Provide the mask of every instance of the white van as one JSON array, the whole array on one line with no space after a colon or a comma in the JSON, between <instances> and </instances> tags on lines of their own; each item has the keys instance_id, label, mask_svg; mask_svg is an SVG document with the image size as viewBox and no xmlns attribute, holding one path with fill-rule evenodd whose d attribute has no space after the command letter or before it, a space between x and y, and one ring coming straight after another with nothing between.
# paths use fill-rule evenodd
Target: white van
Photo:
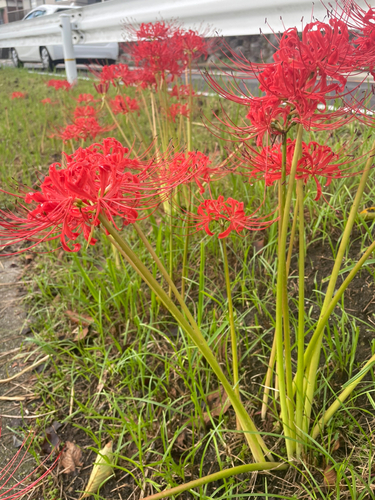
<instances>
[{"instance_id":1,"label":"white van","mask_svg":"<svg viewBox=\"0 0 375 500\"><path fill-rule=\"evenodd\" d=\"M43 68L52 70L56 64L63 63L64 61L63 49L62 45L49 45L45 46L26 46L14 47L10 49L10 55L15 67L20 67L27 62L42 62ZM119 50L119 45L115 42L109 43L87 44L77 44L73 46L77 62L78 63L98 62L106 64L114 64L118 58ZM23 21L28 21L35 18L56 13L60 13L64 11L74 9L79 7L70 6L42 5L31 10L23 19Z\"/></svg>"}]
</instances>

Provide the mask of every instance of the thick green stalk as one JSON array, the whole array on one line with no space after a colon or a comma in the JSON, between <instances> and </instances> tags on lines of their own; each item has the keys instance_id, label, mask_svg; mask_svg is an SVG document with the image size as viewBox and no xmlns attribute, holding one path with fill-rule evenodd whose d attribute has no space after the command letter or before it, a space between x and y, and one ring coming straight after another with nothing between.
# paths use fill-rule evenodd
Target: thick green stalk
<instances>
[{"instance_id":1,"label":"thick green stalk","mask_svg":"<svg viewBox=\"0 0 375 500\"><path fill-rule=\"evenodd\" d=\"M318 325L329 306L333 296L342 261L350 238L352 228L357 215L358 209L367 181L373 161L373 154L375 151L375 143L374 143L365 166L357 191L342 237L339 249L335 261L328 287L325 296ZM323 328L319 336L315 341L315 347L312 351L309 359L305 358L307 381L307 387L305 397L305 413L304 430L307 434L309 426L316 376L319 364L321 346L323 335Z\"/></svg>"},{"instance_id":2,"label":"thick green stalk","mask_svg":"<svg viewBox=\"0 0 375 500\"><path fill-rule=\"evenodd\" d=\"M227 247L226 238L222 242L222 246L224 261L224 266L226 286L227 295L228 303L228 309L230 328L231 339L232 355L232 368L233 374L234 390L238 398L240 398L239 381L238 355L237 350L237 342L233 307L229 269L227 251ZM237 428L240 429L239 422L237 418Z\"/></svg>"},{"instance_id":3,"label":"thick green stalk","mask_svg":"<svg viewBox=\"0 0 375 500\"><path fill-rule=\"evenodd\" d=\"M289 177L288 188L285 200L283 217L278 249L278 271L276 301L276 329L275 333L276 339L276 353L277 365L276 369L278 378L281 410L281 415L286 441L287 454L289 459L293 457L295 444L293 443L294 432L293 424L294 420L294 412L290 415L290 408L292 401L288 401L286 378L291 377L291 363L285 358L286 363L284 371L284 348L283 325L283 313L284 307L283 302L285 293L286 247L290 209L298 160L299 160L301 152L302 136L303 129L301 125L297 125L297 134L294 153Z\"/></svg>"},{"instance_id":4,"label":"thick green stalk","mask_svg":"<svg viewBox=\"0 0 375 500\"><path fill-rule=\"evenodd\" d=\"M280 244L280 240L283 218L285 199L286 166L287 140L287 134L284 134L282 140L282 159L281 178L278 182L278 209L279 213L278 228L278 239ZM272 378L273 374L276 357L276 335L274 335L272 347L265 379L261 413L263 421L265 419L267 411L269 394L272 382ZM284 317L284 322L285 336L287 331L289 331L289 320L287 295L283 299ZM289 272L289 258L287 261L285 274L287 279ZM286 294L286 282L283 286ZM293 227L294 227L295 220L293 220ZM293 234L293 228L292 229Z\"/></svg>"},{"instance_id":5,"label":"thick green stalk","mask_svg":"<svg viewBox=\"0 0 375 500\"><path fill-rule=\"evenodd\" d=\"M284 463L268 462L252 464L246 464L223 470L178 486L143 498L143 500L158 500L179 494L190 489L200 487L211 482L218 481L232 476L251 472L260 471L283 470L287 469L289 465Z\"/></svg>"},{"instance_id":6,"label":"thick green stalk","mask_svg":"<svg viewBox=\"0 0 375 500\"><path fill-rule=\"evenodd\" d=\"M289 242L289 246L286 265L286 275L288 278L290 267L293 250L295 236L297 224L298 212L298 202L296 202L293 217L292 229L291 230Z\"/></svg>"},{"instance_id":7,"label":"thick green stalk","mask_svg":"<svg viewBox=\"0 0 375 500\"><path fill-rule=\"evenodd\" d=\"M230 383L223 373L217 360L195 322L192 326L186 318L169 297L143 263L122 238L116 230L104 215L100 214L98 218L103 226L111 236L111 240L134 269L157 295L166 308L174 317L182 328L189 336L207 361L222 384L234 409L240 420L246 438L255 460L258 462L265 462L265 458L262 449L269 453L265 444L249 415L234 391ZM173 281L169 278L169 284ZM178 291L174 288L179 296Z\"/></svg>"},{"instance_id":8,"label":"thick green stalk","mask_svg":"<svg viewBox=\"0 0 375 500\"><path fill-rule=\"evenodd\" d=\"M319 434L322 430L324 426L328 421L340 407L371 368L375 363L375 353L367 362L360 372L357 376L353 377L353 381L347 385L337 398L335 402L324 412L323 416L315 426L311 434L313 439L316 439Z\"/></svg>"},{"instance_id":9,"label":"thick green stalk","mask_svg":"<svg viewBox=\"0 0 375 500\"><path fill-rule=\"evenodd\" d=\"M304 436L302 432L304 400L303 394L304 384L304 318L305 314L304 307L305 293L304 295L305 265L304 210L304 200L303 179L297 179L297 202L299 209L299 291L298 314L297 349L297 363L296 386L296 414L295 418L296 426L296 458L300 458L303 448Z\"/></svg>"},{"instance_id":10,"label":"thick green stalk","mask_svg":"<svg viewBox=\"0 0 375 500\"><path fill-rule=\"evenodd\" d=\"M114 114L111 108L106 99L104 99L104 102L115 124L126 143L129 149L132 149L132 145L128 139L119 123Z\"/></svg>"},{"instance_id":11,"label":"thick green stalk","mask_svg":"<svg viewBox=\"0 0 375 500\"><path fill-rule=\"evenodd\" d=\"M186 281L188 274L188 255L190 236L190 224L191 200L191 190L185 189L185 195L187 199L188 204L186 220L185 227L184 250L183 255L182 269L181 282L181 293L183 299L185 297ZM186 188L186 186L182 187Z\"/></svg>"}]
</instances>

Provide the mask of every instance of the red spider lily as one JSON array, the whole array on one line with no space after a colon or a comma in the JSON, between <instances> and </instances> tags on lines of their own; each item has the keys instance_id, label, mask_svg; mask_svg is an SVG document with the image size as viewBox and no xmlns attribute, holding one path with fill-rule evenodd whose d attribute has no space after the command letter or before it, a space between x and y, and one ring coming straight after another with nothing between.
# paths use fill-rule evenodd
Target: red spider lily
<instances>
[{"instance_id":1,"label":"red spider lily","mask_svg":"<svg viewBox=\"0 0 375 500\"><path fill-rule=\"evenodd\" d=\"M108 101L114 114L120 114L118 113L124 114L131 113L139 111L139 105L138 101L127 96L126 95L125 100L121 95L116 95L115 99Z\"/></svg>"},{"instance_id":2,"label":"red spider lily","mask_svg":"<svg viewBox=\"0 0 375 500\"><path fill-rule=\"evenodd\" d=\"M140 28L129 27L130 34L137 40L129 48L129 52L136 65L148 70L155 75L159 75L163 81L168 74L173 78L180 75L189 64L194 60L203 55L207 56L211 42L207 42L203 37L195 31L191 30L186 31L174 23L157 22L153 23L141 24Z\"/></svg>"},{"instance_id":3,"label":"red spider lily","mask_svg":"<svg viewBox=\"0 0 375 500\"><path fill-rule=\"evenodd\" d=\"M176 116L179 115L187 117L189 117L189 109L187 104L185 104L175 103L171 105L167 111L169 119L174 122L176 121Z\"/></svg>"},{"instance_id":4,"label":"red spider lily","mask_svg":"<svg viewBox=\"0 0 375 500\"><path fill-rule=\"evenodd\" d=\"M193 216L195 222L195 226L198 231L203 230L210 236L216 234L211 231L210 226L214 221L218 222L222 231L218 234L218 238L221 239L228 237L231 232L234 231L239 234L245 229L256 231L264 229L270 226L275 220L263 221L264 217L255 217L253 215L246 215L244 208L244 203L231 198L225 199L222 195L215 199L206 199L200 204L197 210L197 214Z\"/></svg>"},{"instance_id":5,"label":"red spider lily","mask_svg":"<svg viewBox=\"0 0 375 500\"><path fill-rule=\"evenodd\" d=\"M135 84L135 74L133 70L129 68L129 66L125 64L114 64L107 66L109 65L103 67L100 73L96 72L93 72L95 76L99 78L102 83L112 83L115 87L121 81L125 86L129 86Z\"/></svg>"},{"instance_id":6,"label":"red spider lily","mask_svg":"<svg viewBox=\"0 0 375 500\"><path fill-rule=\"evenodd\" d=\"M360 6L353 0L343 2L343 4L336 4L336 10L331 10L331 14L340 19L343 17L349 29L355 36L353 40L353 44L355 48L353 56L353 65L358 71L362 72L368 70L374 78L375 76L375 33L374 29L375 21L375 8L370 6L366 1L365 9ZM343 11L339 14L337 10L340 6Z\"/></svg>"},{"instance_id":7,"label":"red spider lily","mask_svg":"<svg viewBox=\"0 0 375 500\"><path fill-rule=\"evenodd\" d=\"M44 471L36 480L32 480L29 484L25 484L28 479L29 479L37 473L39 468L31 472L22 480L17 482L11 486L6 486L12 479L23 462L27 457L27 455L33 440L33 436L29 435L25 439L18 451L0 471L0 500L14 500L18 498L25 498L29 492L30 495L32 491L45 477L47 477L58 463L60 456L59 454L50 466L46 465L47 461L51 458L51 454L41 463L44 467ZM0 428L0 436L1 434L1 426Z\"/></svg>"},{"instance_id":8,"label":"red spider lily","mask_svg":"<svg viewBox=\"0 0 375 500\"><path fill-rule=\"evenodd\" d=\"M49 98L45 98L40 101L43 105L53 105L57 104L57 101L53 101Z\"/></svg>"},{"instance_id":9,"label":"red spider lily","mask_svg":"<svg viewBox=\"0 0 375 500\"><path fill-rule=\"evenodd\" d=\"M78 243L74 243L71 248L68 243L77 239L81 233L91 246L97 242L92 233L99 224L98 216L103 213L116 226L115 218L121 221L121 225L129 225L138 219L138 211L157 206L161 201L163 195L169 196L169 191L174 187L169 176L164 179L161 173L163 165L152 160L146 163L130 158L130 152L115 139L109 138L100 143L94 144L85 149L79 148L73 155L65 155L66 164L64 168L58 163L52 164L49 169L49 175L45 177L39 191L30 192L24 195L24 201L19 203L17 213L0 210L0 239L4 246L23 241L32 242L28 248L32 248L41 242L60 239L63 250L76 252L82 246ZM20 199L20 195L13 195Z\"/></svg>"},{"instance_id":10,"label":"red spider lily","mask_svg":"<svg viewBox=\"0 0 375 500\"><path fill-rule=\"evenodd\" d=\"M214 178L217 179L222 173L218 168L212 167L212 163L209 157L198 151L196 152L178 153L168 160L166 167L165 177L170 176L169 185L177 186L181 184L189 184L194 181L197 185L200 192L203 193L205 190L204 183L209 184Z\"/></svg>"},{"instance_id":11,"label":"red spider lily","mask_svg":"<svg viewBox=\"0 0 375 500\"><path fill-rule=\"evenodd\" d=\"M26 97L26 93L20 92L13 92L11 96L11 98L12 100L17 99L24 99Z\"/></svg>"},{"instance_id":12,"label":"red spider lily","mask_svg":"<svg viewBox=\"0 0 375 500\"><path fill-rule=\"evenodd\" d=\"M93 116L87 116L85 117L80 117L75 119L74 123L68 125L63 129L61 129L58 133L54 135L60 138L65 142L72 140L82 140L86 141L88 138L95 139L97 135L101 134L113 129L113 126L102 127Z\"/></svg>"},{"instance_id":13,"label":"red spider lily","mask_svg":"<svg viewBox=\"0 0 375 500\"><path fill-rule=\"evenodd\" d=\"M311 177L315 182L317 189L316 201L320 199L322 192L322 188L318 177L326 177L326 187L330 184L333 178L339 178L343 176L340 167L346 162L337 163L339 155L333 152L329 146L321 145L313 141L307 144L302 142L302 156L298 162L296 176L297 179L303 179L306 184ZM251 166L250 178L260 178L264 179L267 186L271 185L282 177L282 143L269 147L263 147L260 153L252 152L246 157ZM295 141L288 139L287 143L286 158L286 175L289 175L295 148Z\"/></svg>"},{"instance_id":14,"label":"red spider lily","mask_svg":"<svg viewBox=\"0 0 375 500\"><path fill-rule=\"evenodd\" d=\"M74 117L75 119L83 117L96 117L96 116L98 112L95 108L89 105L85 106L77 106L75 109L74 113Z\"/></svg>"},{"instance_id":15,"label":"red spider lily","mask_svg":"<svg viewBox=\"0 0 375 500\"><path fill-rule=\"evenodd\" d=\"M48 87L52 87L56 90L60 90L62 89L66 91L70 90L72 87L70 83L65 80L60 80L52 79L48 81L47 84Z\"/></svg>"},{"instance_id":16,"label":"red spider lily","mask_svg":"<svg viewBox=\"0 0 375 500\"><path fill-rule=\"evenodd\" d=\"M102 83L94 84L94 87L97 92L98 93L104 96L108 92L109 88L109 82L106 82Z\"/></svg>"},{"instance_id":17,"label":"red spider lily","mask_svg":"<svg viewBox=\"0 0 375 500\"><path fill-rule=\"evenodd\" d=\"M169 92L172 97L183 98L187 98L191 95L195 95L195 93L193 89L190 85L183 85L177 86L179 85L174 85L173 89Z\"/></svg>"},{"instance_id":18,"label":"red spider lily","mask_svg":"<svg viewBox=\"0 0 375 500\"><path fill-rule=\"evenodd\" d=\"M95 97L91 94L80 94L76 100L79 103L91 103L98 102L98 100L94 98Z\"/></svg>"},{"instance_id":19,"label":"red spider lily","mask_svg":"<svg viewBox=\"0 0 375 500\"><path fill-rule=\"evenodd\" d=\"M286 30L279 40L279 47L274 56L274 62L267 64L257 64L249 62L242 56L232 52L232 61L238 69L246 73L245 78L241 75L223 86L208 74L207 79L210 84L222 97L250 107L247 117L252 120L251 126L245 127L236 126L228 120L223 122L235 133L257 136L259 144L265 131L274 134L286 133L293 124L300 123L307 129L337 128L354 117L353 111L358 111L365 100L365 97L354 106L350 105L327 113L327 102L339 98L346 98L349 94L344 88L349 74L359 71L355 45L350 38L348 28L343 19L330 19L328 23L317 22L306 24L300 37L296 28ZM256 97L249 91L244 83L238 84L236 79L258 79L260 90L265 94L261 97ZM339 119L333 123L327 121Z\"/></svg>"}]
</instances>

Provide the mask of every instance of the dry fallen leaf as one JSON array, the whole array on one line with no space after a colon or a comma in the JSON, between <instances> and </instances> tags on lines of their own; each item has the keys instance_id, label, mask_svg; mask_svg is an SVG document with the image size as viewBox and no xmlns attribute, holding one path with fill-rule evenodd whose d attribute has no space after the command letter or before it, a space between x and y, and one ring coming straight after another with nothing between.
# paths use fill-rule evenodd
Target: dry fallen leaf
<instances>
[{"instance_id":1,"label":"dry fallen leaf","mask_svg":"<svg viewBox=\"0 0 375 500\"><path fill-rule=\"evenodd\" d=\"M339 435L337 439L335 441L332 447L331 453L338 450L343 444L343 440L341 435Z\"/></svg>"},{"instance_id":2,"label":"dry fallen leaf","mask_svg":"<svg viewBox=\"0 0 375 500\"><path fill-rule=\"evenodd\" d=\"M95 321L91 316L74 312L70 310L66 310L66 314L68 317L73 323L80 324L87 326L91 325L91 324L95 323Z\"/></svg>"},{"instance_id":3,"label":"dry fallen leaf","mask_svg":"<svg viewBox=\"0 0 375 500\"><path fill-rule=\"evenodd\" d=\"M88 497L97 492L97 491L101 485L107 478L113 474L112 464L113 451L112 446L112 442L108 442L105 446L98 454L94 463L92 471L85 490L81 496L79 500Z\"/></svg>"},{"instance_id":4,"label":"dry fallen leaf","mask_svg":"<svg viewBox=\"0 0 375 500\"><path fill-rule=\"evenodd\" d=\"M89 330L88 327L86 327L82 329L79 328L81 327L77 327L72 333L76 334L75 335L74 337L74 341L79 341L83 340L86 336Z\"/></svg>"},{"instance_id":5,"label":"dry fallen leaf","mask_svg":"<svg viewBox=\"0 0 375 500\"><path fill-rule=\"evenodd\" d=\"M61 473L67 474L75 471L77 466L81 466L84 464L79 460L81 460L82 454L81 449L72 442L66 441L66 447L61 455L60 461Z\"/></svg>"},{"instance_id":6,"label":"dry fallen leaf","mask_svg":"<svg viewBox=\"0 0 375 500\"><path fill-rule=\"evenodd\" d=\"M335 486L336 484L337 474L333 466L328 466L324 469L323 473L324 479L324 484L327 488L331 488Z\"/></svg>"}]
</instances>

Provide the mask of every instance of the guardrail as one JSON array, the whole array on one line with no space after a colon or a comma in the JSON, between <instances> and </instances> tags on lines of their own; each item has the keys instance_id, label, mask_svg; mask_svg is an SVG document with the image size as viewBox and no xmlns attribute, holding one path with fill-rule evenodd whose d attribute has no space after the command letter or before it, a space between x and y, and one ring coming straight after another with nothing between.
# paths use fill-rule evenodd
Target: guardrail
<instances>
[{"instance_id":1,"label":"guardrail","mask_svg":"<svg viewBox=\"0 0 375 500\"><path fill-rule=\"evenodd\" d=\"M315 16L321 19L326 15L326 8L318 1L314 4L311 0L160 0L110 0L106 2L86 6L81 8L64 11L70 18L72 44L96 43L126 40L125 23L153 22L157 20L176 20L185 28L203 31L209 28L208 33L226 36L259 34L260 29L265 33L282 31L285 26L302 26L301 20L307 23ZM0 47L62 45L62 27L61 14L53 14L26 21L20 21L0 26ZM65 52L64 46L65 59L69 59ZM68 80L72 80L69 73Z\"/></svg>"},{"instance_id":2,"label":"guardrail","mask_svg":"<svg viewBox=\"0 0 375 500\"><path fill-rule=\"evenodd\" d=\"M166 20L177 19L184 27L196 29L210 27L212 33L216 32L225 36L258 34L260 27L264 33L283 30L283 24L289 26L298 25L303 17L307 23L313 15L323 17L326 11L319 1L313 6L312 0L249 0L157 0L111 0L63 12L70 15L73 33L73 43L84 43L124 41L124 24L130 20L136 23L151 22L162 19ZM0 26L0 47L24 46L37 45L62 44L59 13L25 21L19 21ZM268 24L264 24L267 18Z\"/></svg>"}]
</instances>

